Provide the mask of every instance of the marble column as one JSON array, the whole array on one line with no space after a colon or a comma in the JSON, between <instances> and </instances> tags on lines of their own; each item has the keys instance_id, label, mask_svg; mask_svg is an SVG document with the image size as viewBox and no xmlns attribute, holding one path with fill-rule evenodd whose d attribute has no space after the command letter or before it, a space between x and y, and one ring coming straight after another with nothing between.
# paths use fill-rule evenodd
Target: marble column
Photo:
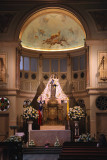
<instances>
[{"instance_id":1,"label":"marble column","mask_svg":"<svg viewBox=\"0 0 107 160\"><path fill-rule=\"evenodd\" d=\"M29 138L28 136L28 141L29 143L31 139L30 138L30 132L32 129L32 127L33 121L29 120L28 122L27 120L28 126L28 130Z\"/></svg>"}]
</instances>

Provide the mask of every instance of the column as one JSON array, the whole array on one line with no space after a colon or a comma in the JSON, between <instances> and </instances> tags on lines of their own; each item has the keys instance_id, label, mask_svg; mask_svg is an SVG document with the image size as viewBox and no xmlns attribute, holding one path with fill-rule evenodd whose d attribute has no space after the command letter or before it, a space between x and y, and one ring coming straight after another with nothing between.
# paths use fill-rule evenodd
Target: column
<instances>
[{"instance_id":1,"label":"column","mask_svg":"<svg viewBox=\"0 0 107 160\"><path fill-rule=\"evenodd\" d=\"M28 138L28 142L30 142L30 132L32 129L32 127L33 121L29 120L28 122L27 120L28 126L28 134L29 134Z\"/></svg>"}]
</instances>

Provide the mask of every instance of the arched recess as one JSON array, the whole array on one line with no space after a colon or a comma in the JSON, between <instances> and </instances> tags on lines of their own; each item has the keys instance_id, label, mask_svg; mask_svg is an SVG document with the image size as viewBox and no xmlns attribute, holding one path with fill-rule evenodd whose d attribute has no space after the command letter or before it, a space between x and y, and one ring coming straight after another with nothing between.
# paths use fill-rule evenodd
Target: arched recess
<instances>
[{"instance_id":1,"label":"arched recess","mask_svg":"<svg viewBox=\"0 0 107 160\"><path fill-rule=\"evenodd\" d=\"M86 30L88 31L87 27L86 27L86 23L84 23L86 28L84 29L83 25L74 13L66 9L58 7L47 7L49 8L45 8L38 10L34 13L29 16L26 19L21 27L20 31L19 38L23 47L23 48L32 49L30 50L49 51L73 50L84 47L84 39L86 39Z\"/></svg>"},{"instance_id":2,"label":"arched recess","mask_svg":"<svg viewBox=\"0 0 107 160\"><path fill-rule=\"evenodd\" d=\"M41 79L46 84L48 80L49 76L56 70L52 69L52 65L54 62L58 64L56 73L62 82L62 88L65 88L64 87L69 80L70 84L75 82L75 78L74 76L77 72L75 74L75 71L71 71L72 66L71 61L72 59L73 61L73 56L77 56L77 60L79 58L80 60L80 55L86 54L86 51L84 45L84 40L86 37L86 31L83 26L83 19L81 24L80 20L80 16L75 13L75 15L73 11L60 7L48 7L37 10L36 12L34 12L26 16L27 18L23 21L23 25L21 25L21 27L19 37L22 42L22 48L23 46L22 53L22 60L24 65L24 56L27 55L31 65L31 58L33 57L38 59L39 71L31 72L31 68L30 67L30 72L27 72L27 75L29 75L29 79L25 77L25 70L23 69L18 69L18 74L20 85L21 86L22 86L21 90L34 91L36 91L38 86ZM32 45L32 35L33 37L33 41L34 41L33 45L35 45L37 40L40 38L42 46L45 40L46 47L45 49L39 47L39 49L31 46L31 47L24 47L28 50L24 49L22 36L28 27L28 26L33 24L32 23L37 20L38 23L40 21L43 25L39 24L38 28L34 27L34 26L29 29L29 35L28 33L25 40L30 38L31 45ZM63 26L60 25L56 26L55 21L54 22L54 27L52 24L52 31L50 27L51 23L49 23L49 30L47 30L47 25L44 30L44 28L43 28L47 21L49 21L51 16L55 17L55 15L58 23L58 19L60 16L61 22L60 20L59 24L61 23ZM69 38L70 38L74 37L74 41L78 43L78 36L82 32L83 35L80 41L80 43L82 39L82 45L74 47L76 46L69 46L71 47L67 48L70 44L72 45L73 41L72 38L72 43L70 43L69 44ZM76 80L76 85L74 86L77 86L77 83L82 83L85 85L80 85L83 91L85 88L86 74L85 72L87 71L83 71L85 76L80 78L79 74L80 75L82 73L79 73L78 74L78 78ZM45 59L47 60L46 58L50 59L49 60L49 67L47 68L51 68L50 70L45 73L42 66L43 60L45 64ZM66 71L60 71L60 65L62 61L62 59L65 59L67 65ZM78 25L81 32L78 34L78 29L75 27L72 28L71 22L70 22L70 26L66 24L69 23L69 21L71 21L75 22L75 26ZM35 74L35 78L33 80L31 74ZM77 36L73 37L73 32ZM29 83L29 87L28 89L24 86L28 86ZM32 89L31 85L36 87ZM80 90L78 89L80 88L76 87L74 88L78 88L75 90ZM63 29L65 28L64 33L63 35ZM41 21L45 21L44 24ZM62 54L62 51L64 51L64 54ZM85 57L85 55L83 59L87 59ZM56 20L54 19L56 18L52 19L51 20ZM30 32L33 30L33 33ZM65 23L63 22L61 21L65 21ZM67 26L67 30L66 32L66 28ZM47 76L48 78L44 78ZM62 29L59 28L62 27ZM86 70L86 68L83 69ZM62 77L65 76L65 78ZM50 44L53 43L52 45ZM26 79L26 84L25 82Z\"/></svg>"}]
</instances>

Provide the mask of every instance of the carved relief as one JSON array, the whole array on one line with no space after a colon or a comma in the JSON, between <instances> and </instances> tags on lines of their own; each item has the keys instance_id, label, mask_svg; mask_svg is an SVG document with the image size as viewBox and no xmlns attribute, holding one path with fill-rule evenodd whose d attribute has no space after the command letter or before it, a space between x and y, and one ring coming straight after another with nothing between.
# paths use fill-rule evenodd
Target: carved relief
<instances>
[{"instance_id":1,"label":"carved relief","mask_svg":"<svg viewBox=\"0 0 107 160\"><path fill-rule=\"evenodd\" d=\"M98 66L99 64L98 68L99 76L99 81L102 82L107 82L107 52L99 52L98 59Z\"/></svg>"},{"instance_id":2,"label":"carved relief","mask_svg":"<svg viewBox=\"0 0 107 160\"><path fill-rule=\"evenodd\" d=\"M85 90L85 80L81 81L83 80L79 81L79 90Z\"/></svg>"},{"instance_id":3,"label":"carved relief","mask_svg":"<svg viewBox=\"0 0 107 160\"><path fill-rule=\"evenodd\" d=\"M100 31L107 31L107 19L106 21L107 17L107 10L103 10L101 11L97 11L89 12L94 20L96 24L97 29Z\"/></svg>"},{"instance_id":4,"label":"carved relief","mask_svg":"<svg viewBox=\"0 0 107 160\"><path fill-rule=\"evenodd\" d=\"M0 56L0 82L4 82L5 84L6 80L6 55L2 54Z\"/></svg>"},{"instance_id":5,"label":"carved relief","mask_svg":"<svg viewBox=\"0 0 107 160\"><path fill-rule=\"evenodd\" d=\"M31 91L36 91L37 87L37 82L31 82Z\"/></svg>"},{"instance_id":6,"label":"carved relief","mask_svg":"<svg viewBox=\"0 0 107 160\"><path fill-rule=\"evenodd\" d=\"M78 87L79 82L78 81L74 81L76 82L73 82L73 84L75 91L78 91L79 90Z\"/></svg>"},{"instance_id":7,"label":"carved relief","mask_svg":"<svg viewBox=\"0 0 107 160\"><path fill-rule=\"evenodd\" d=\"M67 81L64 86L63 89L63 91L67 94L71 94L72 92L73 90L74 92L74 88L75 88L73 84L67 80Z\"/></svg>"},{"instance_id":8,"label":"carved relief","mask_svg":"<svg viewBox=\"0 0 107 160\"><path fill-rule=\"evenodd\" d=\"M24 90L29 91L30 89L30 82L24 82Z\"/></svg>"},{"instance_id":9,"label":"carved relief","mask_svg":"<svg viewBox=\"0 0 107 160\"><path fill-rule=\"evenodd\" d=\"M0 22L1 20L0 27L0 33L6 33L8 29L9 25L12 20L14 16L13 14L9 13L0 13Z\"/></svg>"}]
</instances>

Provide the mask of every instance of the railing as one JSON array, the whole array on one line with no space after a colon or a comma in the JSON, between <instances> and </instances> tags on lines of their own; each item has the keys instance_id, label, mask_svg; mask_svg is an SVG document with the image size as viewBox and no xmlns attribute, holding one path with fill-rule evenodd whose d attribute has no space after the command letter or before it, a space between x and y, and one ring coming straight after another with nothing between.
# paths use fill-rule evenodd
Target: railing
<instances>
[{"instance_id":1,"label":"railing","mask_svg":"<svg viewBox=\"0 0 107 160\"><path fill-rule=\"evenodd\" d=\"M2 142L6 140L8 136L7 134L0 134L0 142Z\"/></svg>"}]
</instances>

